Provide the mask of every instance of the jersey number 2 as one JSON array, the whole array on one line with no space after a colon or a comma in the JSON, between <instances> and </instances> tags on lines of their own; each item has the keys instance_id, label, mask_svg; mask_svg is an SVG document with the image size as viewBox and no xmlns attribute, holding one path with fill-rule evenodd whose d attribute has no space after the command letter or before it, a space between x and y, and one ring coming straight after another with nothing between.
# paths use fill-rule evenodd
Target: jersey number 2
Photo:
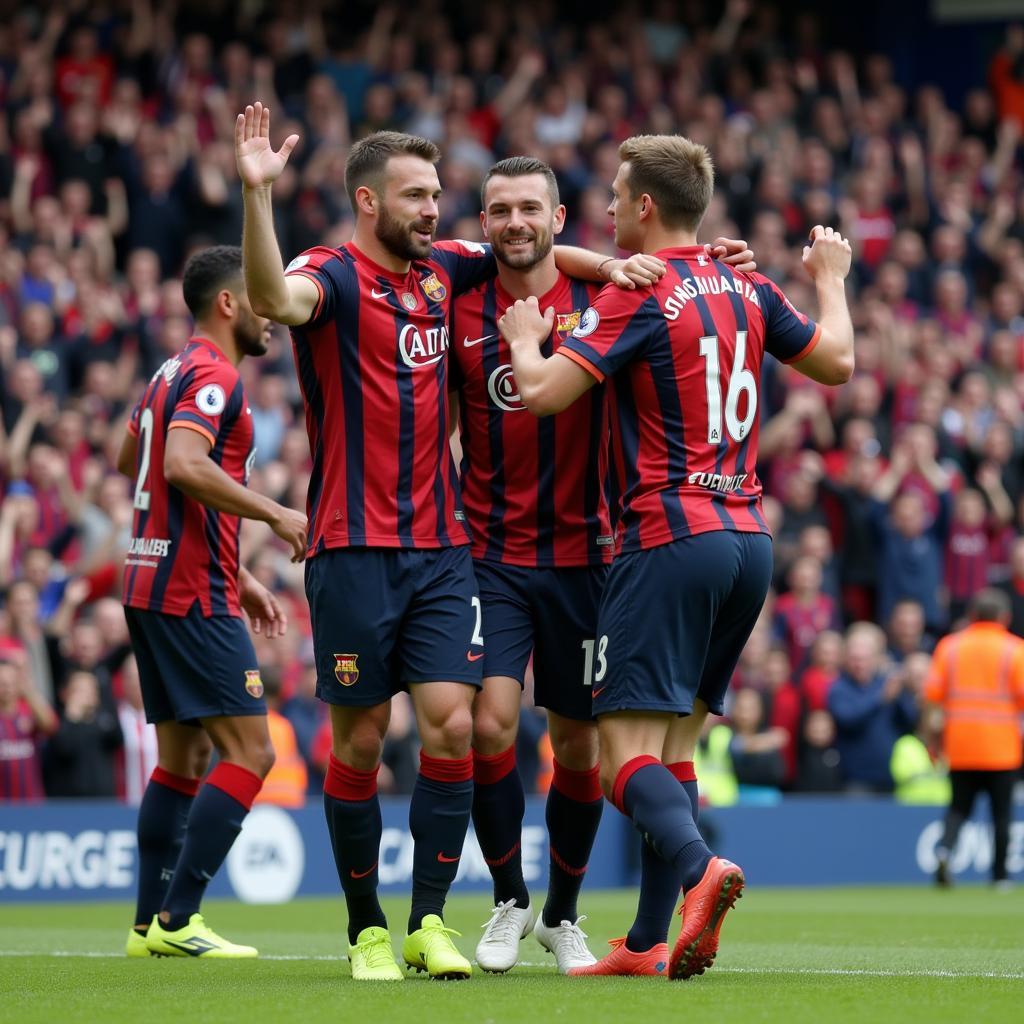
<instances>
[{"instance_id":1,"label":"jersey number 2","mask_svg":"<svg viewBox=\"0 0 1024 1024\"><path fill-rule=\"evenodd\" d=\"M139 435L140 455L139 468L133 502L133 508L147 512L150 507L150 493L146 488L149 473L154 423L153 411L149 408L144 408L141 413L139 421Z\"/></svg>"},{"instance_id":2,"label":"jersey number 2","mask_svg":"<svg viewBox=\"0 0 1024 1024\"><path fill-rule=\"evenodd\" d=\"M730 437L737 442L742 442L748 435L757 411L757 383L753 373L744 366L747 343L747 331L737 331L735 339L735 353L725 398L725 426ZM708 443L718 446L723 439L721 375L718 336L712 335L700 338L700 353L706 364L705 378L708 410ZM742 421L738 415L739 398L743 392L747 392L747 408Z\"/></svg>"}]
</instances>

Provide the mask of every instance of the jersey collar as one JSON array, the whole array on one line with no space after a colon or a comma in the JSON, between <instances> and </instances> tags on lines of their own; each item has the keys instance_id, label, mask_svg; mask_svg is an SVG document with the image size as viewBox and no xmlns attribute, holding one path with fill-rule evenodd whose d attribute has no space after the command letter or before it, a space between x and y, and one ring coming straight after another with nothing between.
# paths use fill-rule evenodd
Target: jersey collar
<instances>
[{"instance_id":1,"label":"jersey collar","mask_svg":"<svg viewBox=\"0 0 1024 1024\"><path fill-rule=\"evenodd\" d=\"M552 288L538 298L538 304L542 313L549 306L554 306L558 309L560 300L568 289L571 279L560 271L556 282ZM495 288L500 307L507 308L513 305L516 300L502 285L500 279L495 277Z\"/></svg>"}]
</instances>

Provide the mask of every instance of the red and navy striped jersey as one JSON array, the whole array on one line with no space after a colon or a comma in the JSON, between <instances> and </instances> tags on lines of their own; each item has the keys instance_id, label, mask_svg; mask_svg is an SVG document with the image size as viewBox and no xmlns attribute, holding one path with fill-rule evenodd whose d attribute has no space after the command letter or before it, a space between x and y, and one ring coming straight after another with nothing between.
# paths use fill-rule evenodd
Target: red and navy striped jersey
<instances>
[{"instance_id":1,"label":"red and navy striped jersey","mask_svg":"<svg viewBox=\"0 0 1024 1024\"><path fill-rule=\"evenodd\" d=\"M129 429L137 438L133 533L125 563L122 601L130 607L182 616L198 601L204 616L220 615L241 616L238 587L240 517L210 509L167 482L163 470L166 436L170 429L190 429L199 432L211 445L210 458L235 481L246 484L254 452L252 417L237 369L211 341L195 336L179 354L166 361L154 375L133 413Z\"/></svg>"},{"instance_id":2,"label":"red and navy striped jersey","mask_svg":"<svg viewBox=\"0 0 1024 1024\"><path fill-rule=\"evenodd\" d=\"M695 246L664 249L657 254L669 265L666 274L653 288L628 291L606 286L560 351L599 379L612 376L612 460L622 496L618 535L619 550L633 551L661 545L686 536L716 530L769 533L760 509L761 485L756 474L758 430L758 389L764 351L788 363L808 355L821 335L818 326L790 306L780 290L763 275L738 273Z\"/></svg>"},{"instance_id":3,"label":"red and navy striped jersey","mask_svg":"<svg viewBox=\"0 0 1024 1024\"><path fill-rule=\"evenodd\" d=\"M429 259L413 261L407 274L394 273L370 260L351 243L336 249L317 246L291 261L285 273L302 275L316 283L320 299L309 322L291 330L313 464L307 500L310 557L326 549L353 546L413 548L437 548L470 543L448 438L448 315L452 298L495 274L495 261L488 247L462 241L435 244Z\"/></svg>"},{"instance_id":4,"label":"red and navy striped jersey","mask_svg":"<svg viewBox=\"0 0 1024 1024\"><path fill-rule=\"evenodd\" d=\"M8 801L23 800L42 800L45 796L42 781L40 751L41 735L35 723L31 709L26 701L19 698L12 713L0 713L0 800Z\"/></svg>"},{"instance_id":5,"label":"red and navy striped jersey","mask_svg":"<svg viewBox=\"0 0 1024 1024\"><path fill-rule=\"evenodd\" d=\"M459 388L462 453L461 489L475 558L529 567L580 566L610 561L614 546L607 499L608 454L608 420L604 386L597 386L559 415L537 419L526 411L512 375L510 350L495 324L514 300L495 278L459 297L453 305L451 320L451 388ZM541 350L550 356L576 327L600 288L561 275L553 288L539 299L541 309L555 307L555 328Z\"/></svg>"}]
</instances>

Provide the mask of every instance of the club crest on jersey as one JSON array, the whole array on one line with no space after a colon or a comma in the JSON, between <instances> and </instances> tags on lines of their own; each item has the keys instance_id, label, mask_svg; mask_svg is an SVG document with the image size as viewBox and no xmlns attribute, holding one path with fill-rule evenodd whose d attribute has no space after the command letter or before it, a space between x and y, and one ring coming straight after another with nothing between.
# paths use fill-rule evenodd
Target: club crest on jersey
<instances>
[{"instance_id":1,"label":"club crest on jersey","mask_svg":"<svg viewBox=\"0 0 1024 1024\"><path fill-rule=\"evenodd\" d=\"M264 686L258 669L245 670L246 681L245 682L245 689L254 699L258 699L263 696L264 690Z\"/></svg>"},{"instance_id":2,"label":"club crest on jersey","mask_svg":"<svg viewBox=\"0 0 1024 1024\"><path fill-rule=\"evenodd\" d=\"M359 670L357 666L358 654L341 654L335 653L335 675L340 684L344 686L353 686L359 678Z\"/></svg>"},{"instance_id":3,"label":"club crest on jersey","mask_svg":"<svg viewBox=\"0 0 1024 1024\"><path fill-rule=\"evenodd\" d=\"M438 302L443 301L447 295L447 291L445 287L438 278L436 273L432 273L426 278L421 281L420 285L425 294L431 301Z\"/></svg>"},{"instance_id":4,"label":"club crest on jersey","mask_svg":"<svg viewBox=\"0 0 1024 1024\"><path fill-rule=\"evenodd\" d=\"M196 405L201 412L208 416L215 416L223 412L226 404L226 397L223 388L217 384L209 384L199 389L196 398Z\"/></svg>"},{"instance_id":5,"label":"club crest on jersey","mask_svg":"<svg viewBox=\"0 0 1024 1024\"><path fill-rule=\"evenodd\" d=\"M582 314L578 326L572 331L572 336L578 338L583 338L589 336L597 329L600 319L599 315L592 305L586 309Z\"/></svg>"},{"instance_id":6,"label":"club crest on jersey","mask_svg":"<svg viewBox=\"0 0 1024 1024\"><path fill-rule=\"evenodd\" d=\"M412 310L416 309L417 301L416 296L411 292L404 292L401 296L401 302L407 309Z\"/></svg>"},{"instance_id":7,"label":"club crest on jersey","mask_svg":"<svg viewBox=\"0 0 1024 1024\"><path fill-rule=\"evenodd\" d=\"M568 337L579 327L582 316L582 311L576 310L568 314L557 314L555 330L558 335L562 338Z\"/></svg>"}]
</instances>

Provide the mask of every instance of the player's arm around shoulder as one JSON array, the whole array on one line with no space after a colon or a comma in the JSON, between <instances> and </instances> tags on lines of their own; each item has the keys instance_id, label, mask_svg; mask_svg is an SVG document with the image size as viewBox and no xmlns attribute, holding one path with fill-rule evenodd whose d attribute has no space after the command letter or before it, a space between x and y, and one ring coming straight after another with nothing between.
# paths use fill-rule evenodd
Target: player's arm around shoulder
<instances>
[{"instance_id":1,"label":"player's arm around shoulder","mask_svg":"<svg viewBox=\"0 0 1024 1024\"><path fill-rule=\"evenodd\" d=\"M812 350L805 356L792 364L799 372L820 383L833 386L845 383L852 377L854 369L854 333L845 293L845 281L851 266L852 252L849 242L832 228L818 225L811 230L811 245L804 246L802 260L805 268L815 284L819 302L820 314L818 320L820 335Z\"/></svg>"}]
</instances>

